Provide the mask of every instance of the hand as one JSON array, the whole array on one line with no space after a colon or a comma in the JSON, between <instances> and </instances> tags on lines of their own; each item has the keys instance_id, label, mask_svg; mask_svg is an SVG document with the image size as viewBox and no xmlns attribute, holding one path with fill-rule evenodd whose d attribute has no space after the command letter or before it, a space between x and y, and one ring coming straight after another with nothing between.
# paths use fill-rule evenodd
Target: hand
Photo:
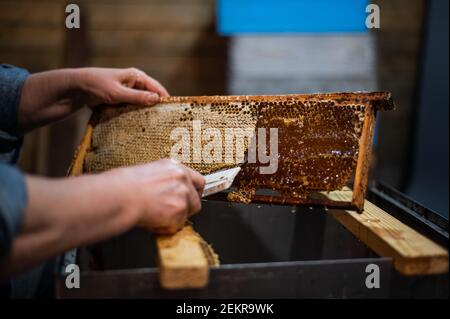
<instances>
[{"instance_id":1,"label":"hand","mask_svg":"<svg viewBox=\"0 0 450 319\"><path fill-rule=\"evenodd\" d=\"M120 168L99 174L60 179L51 179L26 176L28 198L21 229L4 261L0 266L0 279L2 275L16 274L42 262L50 257L71 249L92 244L123 233L138 225L161 234L173 233L184 226L187 218L201 209L200 195L204 186L204 178L198 173L172 160L163 160L140 166Z\"/></svg>"},{"instance_id":2,"label":"hand","mask_svg":"<svg viewBox=\"0 0 450 319\"><path fill-rule=\"evenodd\" d=\"M158 82L141 71L135 68L123 69L89 68L79 69L60 69L32 74L26 80L22 89L18 114L19 130L24 133L30 130L61 119L66 117L84 106L94 107L100 104L116 104L125 103L137 105L152 105L158 103L160 97L168 96L166 89Z\"/></svg>"},{"instance_id":3,"label":"hand","mask_svg":"<svg viewBox=\"0 0 450 319\"><path fill-rule=\"evenodd\" d=\"M122 168L116 169L102 174L107 175L110 182L116 181L120 193L117 198L122 198L126 210L131 214L137 214L138 218L137 224L160 234L173 233L183 227L188 217L200 211L201 207L201 194L203 190L205 182L203 176L197 172L172 160L162 160L148 164L139 166Z\"/></svg>"},{"instance_id":4,"label":"hand","mask_svg":"<svg viewBox=\"0 0 450 319\"><path fill-rule=\"evenodd\" d=\"M109 104L127 103L137 105L153 105L159 102L159 98L169 95L166 89L157 81L140 70L135 68L121 69L95 68L84 68L78 70L78 75L76 78L77 84L85 95L86 103L91 107L104 103Z\"/></svg>"}]
</instances>

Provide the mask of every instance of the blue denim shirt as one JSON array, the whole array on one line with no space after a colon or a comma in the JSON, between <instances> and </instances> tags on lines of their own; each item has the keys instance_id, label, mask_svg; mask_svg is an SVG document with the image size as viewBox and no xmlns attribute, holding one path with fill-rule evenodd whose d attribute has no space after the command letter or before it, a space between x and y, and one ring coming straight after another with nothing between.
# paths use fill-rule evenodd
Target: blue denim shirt
<instances>
[{"instance_id":1,"label":"blue denim shirt","mask_svg":"<svg viewBox=\"0 0 450 319\"><path fill-rule=\"evenodd\" d=\"M26 70L8 65L0 64L0 263L9 251L13 240L22 227L24 212L27 200L27 192L23 174L14 166L18 157L23 138L18 131L18 110L22 87L29 74ZM53 276L54 260L50 261L38 266L19 276L5 281L0 281L0 299L5 297L12 298L51 297L53 292Z\"/></svg>"},{"instance_id":2,"label":"blue denim shirt","mask_svg":"<svg viewBox=\"0 0 450 319\"><path fill-rule=\"evenodd\" d=\"M17 159L22 142L22 136L18 132L18 109L22 87L29 74L26 70L18 68L8 65L0 64L0 263L4 256L8 253L13 240L21 228L27 197L26 188L23 175L18 169L13 166Z\"/></svg>"}]
</instances>

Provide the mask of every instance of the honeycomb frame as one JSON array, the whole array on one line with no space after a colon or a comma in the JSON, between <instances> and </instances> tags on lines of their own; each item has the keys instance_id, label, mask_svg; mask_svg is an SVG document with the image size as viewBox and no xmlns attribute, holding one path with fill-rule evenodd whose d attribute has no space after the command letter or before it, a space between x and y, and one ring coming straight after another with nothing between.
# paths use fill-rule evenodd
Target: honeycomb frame
<instances>
[{"instance_id":1,"label":"honeycomb frame","mask_svg":"<svg viewBox=\"0 0 450 319\"><path fill-rule=\"evenodd\" d=\"M329 93L290 95L268 96L210 96L176 97L162 97L160 103L171 104L184 103L188 103L192 105L200 105L207 104L216 105L239 102L244 104L250 102L263 103L285 103L291 101L314 101L331 100L344 104L351 103L357 105L364 105L364 116L359 146L358 156L355 170L353 174L354 178L352 200L348 202L323 199L319 197L301 199L290 196L282 196L254 195L252 198L252 203L297 205L322 206L333 208L351 209L362 213L368 180L369 167L375 123L375 119L377 111L382 110L390 110L394 109L394 104L390 94L386 92L374 92L370 93L362 92L354 93ZM91 145L93 130L98 121L98 115L102 108L99 108L92 116L88 124L85 134L76 154L68 174L72 174L75 170L82 174L86 155ZM220 200L226 200L222 193L212 198Z\"/></svg>"}]
</instances>

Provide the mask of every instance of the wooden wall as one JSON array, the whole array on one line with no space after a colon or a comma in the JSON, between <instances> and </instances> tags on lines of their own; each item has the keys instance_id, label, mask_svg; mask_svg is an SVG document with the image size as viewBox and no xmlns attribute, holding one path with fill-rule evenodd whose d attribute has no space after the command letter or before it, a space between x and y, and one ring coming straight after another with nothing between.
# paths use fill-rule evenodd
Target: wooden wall
<instances>
[{"instance_id":1,"label":"wooden wall","mask_svg":"<svg viewBox=\"0 0 450 319\"><path fill-rule=\"evenodd\" d=\"M114 1L97 0L90 1L88 5L91 20L92 64L98 66L107 66L122 67L135 66L141 68L161 81L173 95L224 94L226 86L226 39L218 37L215 32L215 4L213 0L163 0L149 1L145 0L123 1Z\"/></svg>"},{"instance_id":2,"label":"wooden wall","mask_svg":"<svg viewBox=\"0 0 450 319\"><path fill-rule=\"evenodd\" d=\"M71 1L80 5L82 22L80 31L68 31L64 25L66 0L0 0L0 62L21 66L35 72L68 66L138 67L159 80L174 95L226 94L227 86L227 40L216 35L215 30L215 0L95 0ZM89 114L85 112L48 128L41 129L27 136L20 164L26 171L54 176L64 175Z\"/></svg>"}]
</instances>

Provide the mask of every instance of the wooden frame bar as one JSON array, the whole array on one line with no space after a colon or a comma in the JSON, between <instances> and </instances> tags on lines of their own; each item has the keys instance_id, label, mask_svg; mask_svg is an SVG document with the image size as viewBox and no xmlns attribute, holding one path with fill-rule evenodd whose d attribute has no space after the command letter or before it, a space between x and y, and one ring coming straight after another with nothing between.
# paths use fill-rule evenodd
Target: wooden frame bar
<instances>
[{"instance_id":1,"label":"wooden frame bar","mask_svg":"<svg viewBox=\"0 0 450 319\"><path fill-rule=\"evenodd\" d=\"M287 205L300 206L306 206L323 207L341 209L354 210L358 209L353 205L351 201L336 200L323 198L314 198L302 199L287 197L278 196L262 195L256 195L252 197L252 203L259 204ZM221 192L207 197L207 200L227 201L227 193Z\"/></svg>"},{"instance_id":2,"label":"wooden frame bar","mask_svg":"<svg viewBox=\"0 0 450 319\"><path fill-rule=\"evenodd\" d=\"M363 213L365 197L368 180L372 146L376 114L376 109L370 104L366 109L362 132L360 140L360 144L358 158L354 180L352 197L351 201L352 205L356 208L359 213Z\"/></svg>"}]
</instances>

